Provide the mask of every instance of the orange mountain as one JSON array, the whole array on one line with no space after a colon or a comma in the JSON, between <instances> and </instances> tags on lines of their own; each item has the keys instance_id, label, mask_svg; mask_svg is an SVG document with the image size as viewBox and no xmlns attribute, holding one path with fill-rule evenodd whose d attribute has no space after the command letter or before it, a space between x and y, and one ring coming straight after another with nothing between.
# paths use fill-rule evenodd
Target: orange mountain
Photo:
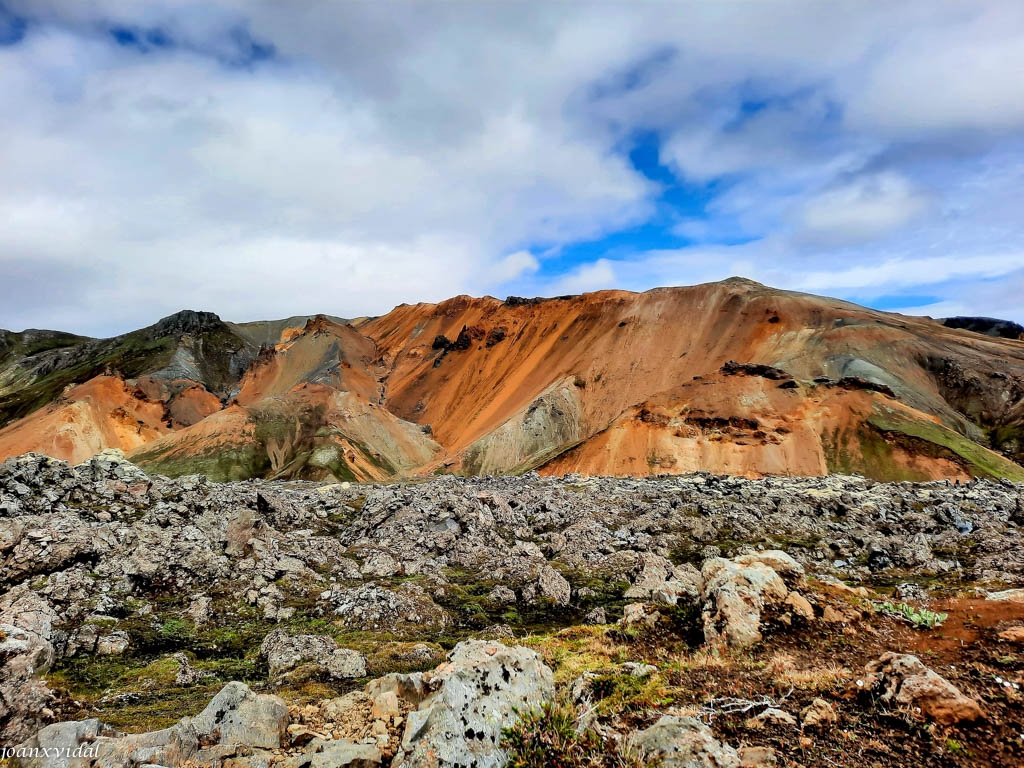
<instances>
[{"instance_id":1,"label":"orange mountain","mask_svg":"<svg viewBox=\"0 0 1024 768\"><path fill-rule=\"evenodd\" d=\"M775 290L736 277L719 283L636 293L613 291L549 299L454 298L439 304L404 305L381 317L350 323L322 316L206 329L233 349L234 361L260 341L233 379L187 377L188 366L130 372L114 370L76 385L0 430L0 458L32 449L75 460L102 447L120 447L145 468L170 474L203 472L217 479L257 476L321 479L379 480L437 472L488 474L521 472L641 475L705 470L746 475L856 473L883 480L985 477L1024 479L1024 342L945 326L937 321L874 311L841 301ZM0 357L0 406L4 381L27 382L13 367L26 357ZM198 348L194 336L165 343L176 350Z\"/></svg>"}]
</instances>

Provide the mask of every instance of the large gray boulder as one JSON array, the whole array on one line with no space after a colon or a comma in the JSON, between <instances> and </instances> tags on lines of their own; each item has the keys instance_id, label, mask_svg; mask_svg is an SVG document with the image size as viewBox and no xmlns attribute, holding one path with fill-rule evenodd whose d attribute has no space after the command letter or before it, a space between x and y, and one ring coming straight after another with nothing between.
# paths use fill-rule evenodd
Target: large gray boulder
<instances>
[{"instance_id":1,"label":"large gray boulder","mask_svg":"<svg viewBox=\"0 0 1024 768\"><path fill-rule=\"evenodd\" d=\"M418 628L447 626L451 620L450 614L435 603L420 585L406 582L396 590L391 590L376 584L369 584L354 588L329 591L325 596L334 607L334 612L346 626L375 630L392 629L404 626L414 626Z\"/></svg>"},{"instance_id":2,"label":"large gray boulder","mask_svg":"<svg viewBox=\"0 0 1024 768\"><path fill-rule=\"evenodd\" d=\"M241 682L232 682L223 688L201 713L192 718L186 717L170 728L139 734L118 734L94 719L59 723L45 727L18 747L27 750L49 749L49 756L34 764L34 768L77 768L95 765L105 768L133 768L140 765L176 766L184 764L209 765L231 756L240 750L273 750L281 748L288 722L288 711L283 701L276 696L258 695ZM83 755L70 760L66 755Z\"/></svg>"},{"instance_id":3,"label":"large gray boulder","mask_svg":"<svg viewBox=\"0 0 1024 768\"><path fill-rule=\"evenodd\" d=\"M284 680L315 676L321 676L339 680L364 677L367 671L366 660L362 653L354 650L339 648L335 640L329 636L308 634L290 635L285 629L277 629L268 634L261 643L260 654L266 661L272 681L280 682Z\"/></svg>"},{"instance_id":4,"label":"large gray boulder","mask_svg":"<svg viewBox=\"0 0 1024 768\"><path fill-rule=\"evenodd\" d=\"M287 768L295 766L303 768L375 768L382 763L382 756L378 747L371 744L362 744L345 741L333 742L326 742L321 752L308 753L293 759L287 764Z\"/></svg>"},{"instance_id":5,"label":"large gray boulder","mask_svg":"<svg viewBox=\"0 0 1024 768\"><path fill-rule=\"evenodd\" d=\"M511 725L518 719L517 714L539 706L554 697L553 673L533 650L486 641L470 640L458 644L448 657L448 661L429 673L394 677L396 692L404 698L418 702L418 708L409 715L400 749L392 764L397 768L435 768L473 765L477 768L502 768L508 757L500 745L502 729Z\"/></svg>"},{"instance_id":6,"label":"large gray boulder","mask_svg":"<svg viewBox=\"0 0 1024 768\"><path fill-rule=\"evenodd\" d=\"M541 600L546 600L558 606L565 606L569 604L571 597L571 587L569 583L559 572L549 565L545 565L540 570L535 587L527 587L524 592L530 602L535 602Z\"/></svg>"},{"instance_id":7,"label":"large gray boulder","mask_svg":"<svg viewBox=\"0 0 1024 768\"><path fill-rule=\"evenodd\" d=\"M630 750L647 763L655 763L662 768L740 768L740 758L735 749L717 740L710 729L696 718L665 715L649 728L633 733L628 742Z\"/></svg>"},{"instance_id":8,"label":"large gray boulder","mask_svg":"<svg viewBox=\"0 0 1024 768\"><path fill-rule=\"evenodd\" d=\"M59 571L85 559L101 556L108 548L100 535L85 526L76 518L60 514L37 518L37 525L31 529L23 529L15 535L13 530L4 536L13 542L5 559L0 560L4 580L9 583L16 583L32 576Z\"/></svg>"},{"instance_id":9,"label":"large gray boulder","mask_svg":"<svg viewBox=\"0 0 1024 768\"><path fill-rule=\"evenodd\" d=\"M17 748L16 754L22 755L21 759L22 765L30 765L34 768L90 768L92 761L99 756L99 749L96 743L99 737L113 733L97 719L63 722L48 726Z\"/></svg>"},{"instance_id":10,"label":"large gray boulder","mask_svg":"<svg viewBox=\"0 0 1024 768\"><path fill-rule=\"evenodd\" d=\"M126 459L124 452L119 449L111 448L102 451L84 462L76 466L75 470L79 476L97 482L108 480L119 480L124 482L151 483L150 479L142 469Z\"/></svg>"},{"instance_id":11,"label":"large gray boulder","mask_svg":"<svg viewBox=\"0 0 1024 768\"><path fill-rule=\"evenodd\" d=\"M288 723L288 710L283 701L275 695L257 695L242 682L231 682L222 689L199 715L191 719L183 719L181 725L190 728L201 736L219 735L219 745L244 745L266 749L275 749L280 746Z\"/></svg>"},{"instance_id":12,"label":"large gray boulder","mask_svg":"<svg viewBox=\"0 0 1024 768\"><path fill-rule=\"evenodd\" d=\"M0 741L9 744L18 743L54 718L49 708L55 695L38 676L45 673L56 659L53 626L58 620L57 614L44 599L24 587L17 587L0 598Z\"/></svg>"},{"instance_id":13,"label":"large gray boulder","mask_svg":"<svg viewBox=\"0 0 1024 768\"><path fill-rule=\"evenodd\" d=\"M716 557L705 561L701 570L704 583L702 593L704 602L703 613L705 641L712 644L724 643L735 648L744 648L762 640L761 627L763 613L770 608L781 609L791 593L790 587L798 586L802 581L804 573L802 566L782 551L768 551L727 559Z\"/></svg>"}]
</instances>

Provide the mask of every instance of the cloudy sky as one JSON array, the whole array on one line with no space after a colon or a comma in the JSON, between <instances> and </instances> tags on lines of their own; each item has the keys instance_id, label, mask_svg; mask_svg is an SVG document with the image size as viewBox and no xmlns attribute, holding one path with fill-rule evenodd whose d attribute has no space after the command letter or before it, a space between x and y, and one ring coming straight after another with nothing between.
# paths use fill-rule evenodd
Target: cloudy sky
<instances>
[{"instance_id":1,"label":"cloudy sky","mask_svg":"<svg viewBox=\"0 0 1024 768\"><path fill-rule=\"evenodd\" d=\"M542 2L263 2L259 0L0 0L0 328L55 327L101 336L127 331L187 306L242 320L324 312L345 316L383 313L400 302L434 301L458 294L535 295L701 283L739 274L774 286L842 297L875 307L931 316L982 314L1024 321L1024 9L1021 0L954 2Z\"/></svg>"}]
</instances>

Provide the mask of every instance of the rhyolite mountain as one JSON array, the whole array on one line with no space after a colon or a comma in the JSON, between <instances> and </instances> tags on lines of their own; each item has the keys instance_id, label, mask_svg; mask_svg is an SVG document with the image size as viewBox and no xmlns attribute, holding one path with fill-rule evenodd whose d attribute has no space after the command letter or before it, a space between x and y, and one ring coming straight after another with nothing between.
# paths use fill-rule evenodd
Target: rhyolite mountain
<instances>
[{"instance_id":1,"label":"rhyolite mountain","mask_svg":"<svg viewBox=\"0 0 1024 768\"><path fill-rule=\"evenodd\" d=\"M771 289L743 278L637 293L610 291L545 299L456 297L438 304L401 305L382 317L347 320L322 315L243 324L226 323L210 312L182 312L139 331L103 341L52 331L0 332L0 458L35 451L77 463L106 448L120 448L149 471L171 475L202 473L216 480L252 477L375 480L439 473L490 474L512 473L640 475L702 471L750 476L855 473L881 480L994 477L1024 480L1024 346L1008 324L976 318L940 321L876 311L834 299Z\"/></svg>"}]
</instances>

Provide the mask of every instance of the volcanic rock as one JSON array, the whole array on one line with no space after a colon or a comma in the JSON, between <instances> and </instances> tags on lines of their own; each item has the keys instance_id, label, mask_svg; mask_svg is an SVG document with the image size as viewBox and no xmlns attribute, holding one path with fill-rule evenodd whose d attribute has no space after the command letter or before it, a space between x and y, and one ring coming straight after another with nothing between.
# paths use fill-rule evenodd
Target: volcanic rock
<instances>
[{"instance_id":1,"label":"volcanic rock","mask_svg":"<svg viewBox=\"0 0 1024 768\"><path fill-rule=\"evenodd\" d=\"M740 759L736 750L716 739L710 729L696 718L671 716L666 715L660 718L655 724L644 730L634 733L629 740L630 748L643 760L668 768L740 768Z\"/></svg>"},{"instance_id":2,"label":"volcanic rock","mask_svg":"<svg viewBox=\"0 0 1024 768\"><path fill-rule=\"evenodd\" d=\"M914 655L889 652L866 666L867 675L865 686L876 693L883 703L894 705L898 704L916 706L928 717L944 725L951 725L966 721L974 721L984 717L984 712L977 701L968 697L946 679L927 667Z\"/></svg>"},{"instance_id":3,"label":"volcanic rock","mask_svg":"<svg viewBox=\"0 0 1024 768\"><path fill-rule=\"evenodd\" d=\"M479 768L499 768L505 764L506 756L500 745L502 729L511 725L518 719L518 714L551 699L554 695L553 674L535 652L522 648L509 648L498 643L471 640L459 643L448 657L448 661L430 673L409 676L401 681L401 696L412 699L418 708L409 715L400 750L392 763L398 768L427 768L440 765L473 765Z\"/></svg>"},{"instance_id":4,"label":"volcanic rock","mask_svg":"<svg viewBox=\"0 0 1024 768\"><path fill-rule=\"evenodd\" d=\"M336 642L328 636L305 634L293 635L281 628L266 635L260 647L260 655L266 660L271 679L279 682L286 678L291 679L304 676L323 676L337 680L365 677L366 673L366 659L362 654L354 650L339 648Z\"/></svg>"}]
</instances>

